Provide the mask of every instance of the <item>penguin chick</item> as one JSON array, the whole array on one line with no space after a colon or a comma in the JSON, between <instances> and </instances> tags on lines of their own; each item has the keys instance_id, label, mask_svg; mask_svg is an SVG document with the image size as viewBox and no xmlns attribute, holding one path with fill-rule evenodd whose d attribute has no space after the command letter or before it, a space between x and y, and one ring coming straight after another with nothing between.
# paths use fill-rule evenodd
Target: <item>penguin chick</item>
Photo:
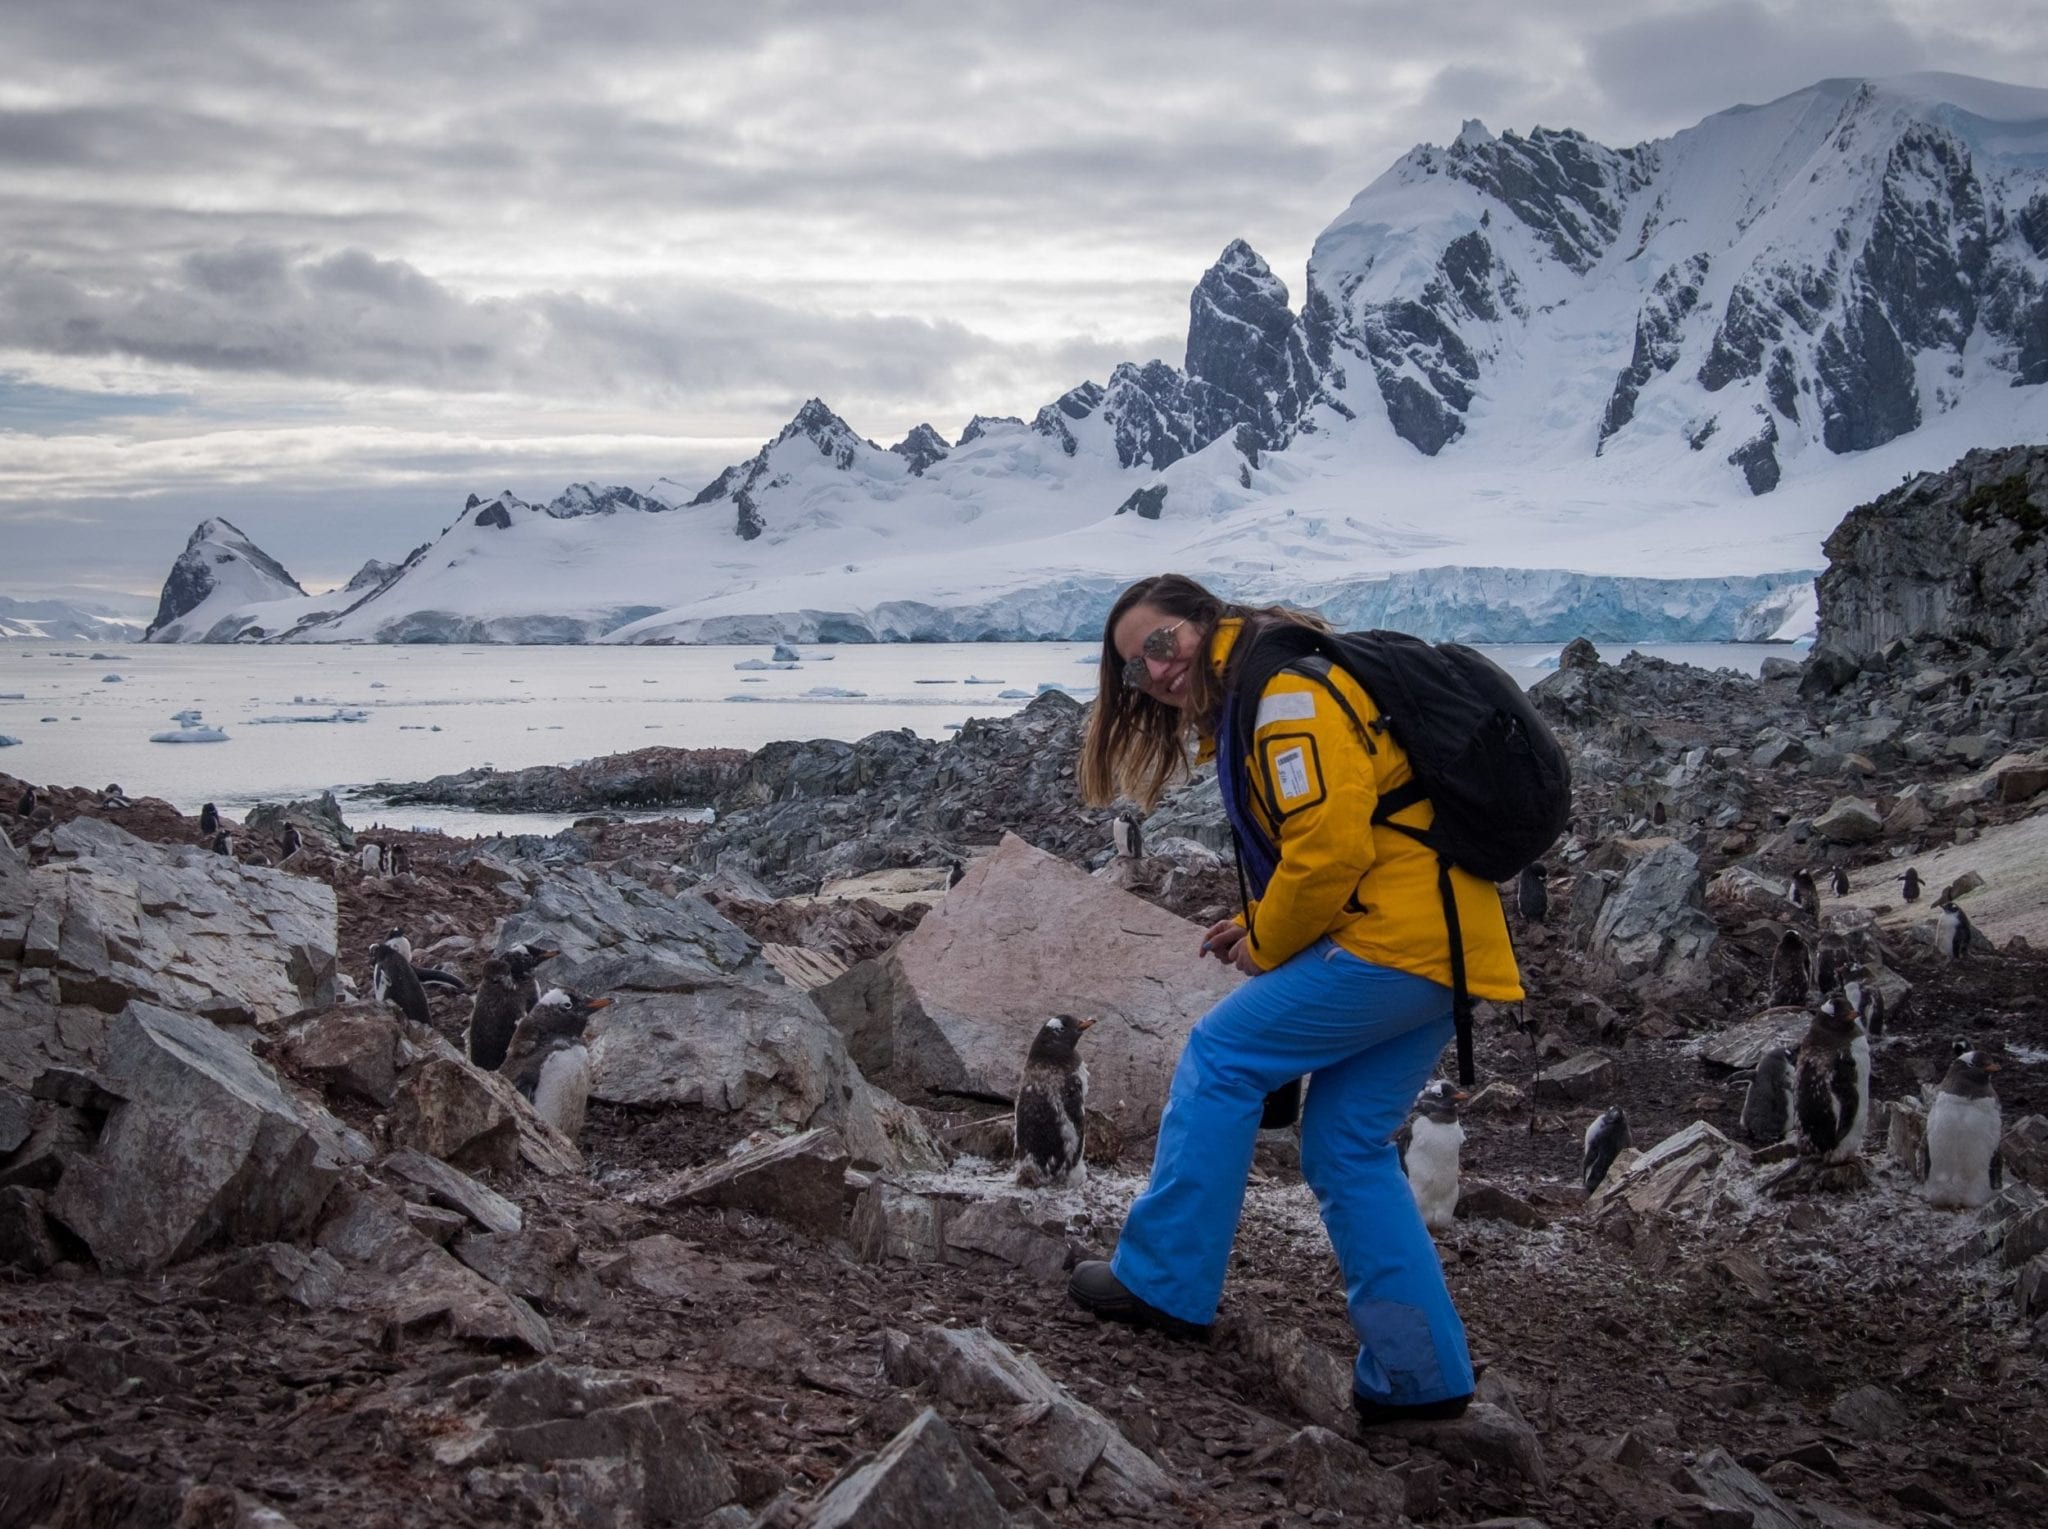
<instances>
[{"instance_id":1,"label":"penguin chick","mask_svg":"<svg viewBox=\"0 0 2048 1529\"><path fill-rule=\"evenodd\" d=\"M1809 952L1806 942L1796 930L1786 928L1773 954L1769 977L1769 1001L1774 1006L1796 1006L1804 1003L1808 992Z\"/></svg>"},{"instance_id":2,"label":"penguin chick","mask_svg":"<svg viewBox=\"0 0 2048 1529\"><path fill-rule=\"evenodd\" d=\"M494 955L485 962L484 975L475 992L465 1040L468 1057L474 1067L494 1071L504 1062L514 1034L528 1007L520 1003L521 978L516 974L514 962L506 955Z\"/></svg>"},{"instance_id":3,"label":"penguin chick","mask_svg":"<svg viewBox=\"0 0 2048 1529\"><path fill-rule=\"evenodd\" d=\"M1459 1155L1465 1137L1457 1107L1467 1096L1447 1080L1437 1079L1425 1087L1416 1102L1416 1116L1410 1124L1401 1162L1418 1210L1426 1227L1435 1232L1451 1228L1459 1195Z\"/></svg>"},{"instance_id":4,"label":"penguin chick","mask_svg":"<svg viewBox=\"0 0 2048 1529\"><path fill-rule=\"evenodd\" d=\"M1830 1164L1846 1163L1859 1153L1867 1127L1870 1068L1868 1036L1839 994L1822 1002L1800 1047L1794 1071L1794 1111L1801 1152Z\"/></svg>"},{"instance_id":5,"label":"penguin chick","mask_svg":"<svg viewBox=\"0 0 2048 1529\"><path fill-rule=\"evenodd\" d=\"M1946 961L1960 960L1968 953L1975 936L1974 927L1960 908L1956 907L1951 898L1945 895L1937 905L1938 910L1934 933L1934 943L1938 954Z\"/></svg>"},{"instance_id":6,"label":"penguin chick","mask_svg":"<svg viewBox=\"0 0 2048 1529\"><path fill-rule=\"evenodd\" d=\"M1773 1048L1761 1057L1745 1092L1740 1117L1743 1130L1750 1140L1766 1145L1775 1144L1783 1139L1790 1124L1795 1052L1792 1048Z\"/></svg>"},{"instance_id":7,"label":"penguin chick","mask_svg":"<svg viewBox=\"0 0 2048 1529\"><path fill-rule=\"evenodd\" d=\"M214 803L208 802L202 806L199 818L200 831L202 836L210 838L219 833L221 826L219 813Z\"/></svg>"},{"instance_id":8,"label":"penguin chick","mask_svg":"<svg viewBox=\"0 0 2048 1529\"><path fill-rule=\"evenodd\" d=\"M1516 889L1518 910L1525 922L1540 923L1545 921L1548 909L1547 870L1543 864L1537 863L1524 868L1518 875Z\"/></svg>"},{"instance_id":9,"label":"penguin chick","mask_svg":"<svg viewBox=\"0 0 2048 1529\"><path fill-rule=\"evenodd\" d=\"M390 1004L406 1018L422 1025L431 1026L431 1015L423 989L405 953L387 942L380 942L369 949L373 965L372 989L377 1001Z\"/></svg>"},{"instance_id":10,"label":"penguin chick","mask_svg":"<svg viewBox=\"0 0 2048 1529\"><path fill-rule=\"evenodd\" d=\"M1956 1209L1980 1207L1990 1200L2002 1177L1998 1156L2002 1127L2000 1106L1990 1078L2000 1067L1998 1060L1982 1051L1971 1049L1953 1060L1930 1109L1920 1158L1927 1198L1935 1207Z\"/></svg>"},{"instance_id":11,"label":"penguin chick","mask_svg":"<svg viewBox=\"0 0 2048 1529\"><path fill-rule=\"evenodd\" d=\"M535 973L537 967L561 954L559 949L535 945L528 942L521 942L505 949L501 954L509 965L518 996L518 1013L522 1015L530 1011L539 1001L540 991Z\"/></svg>"},{"instance_id":12,"label":"penguin chick","mask_svg":"<svg viewBox=\"0 0 2048 1529\"><path fill-rule=\"evenodd\" d=\"M1824 997L1833 993L1840 987L1853 962L1847 942L1838 934L1830 932L1821 935L1814 946L1812 955L1811 987L1814 992Z\"/></svg>"},{"instance_id":13,"label":"penguin chick","mask_svg":"<svg viewBox=\"0 0 2048 1529\"><path fill-rule=\"evenodd\" d=\"M1814 879L1810 872L1803 868L1794 872L1791 881L1792 902L1810 917L1817 918L1819 911L1819 893Z\"/></svg>"},{"instance_id":14,"label":"penguin chick","mask_svg":"<svg viewBox=\"0 0 2048 1529\"><path fill-rule=\"evenodd\" d=\"M1899 876L1894 878L1902 882L1902 894L1904 901L1910 903L1918 900L1922 886L1922 881L1915 868L1910 867Z\"/></svg>"},{"instance_id":15,"label":"penguin chick","mask_svg":"<svg viewBox=\"0 0 2048 1529\"><path fill-rule=\"evenodd\" d=\"M532 1102L537 1113L573 1142L580 1135L587 1107L589 1088L589 1059L582 1037L592 1014L612 1004L610 998L588 998L557 986L551 989L520 1022L500 1070Z\"/></svg>"},{"instance_id":16,"label":"penguin chick","mask_svg":"<svg viewBox=\"0 0 2048 1529\"><path fill-rule=\"evenodd\" d=\"M1096 1020L1064 1015L1055 1015L1037 1030L1027 1054L1015 1104L1014 1137L1017 1183L1028 1187L1064 1185L1084 1176L1084 1113L1088 1076L1085 1062L1077 1054L1078 1041Z\"/></svg>"},{"instance_id":17,"label":"penguin chick","mask_svg":"<svg viewBox=\"0 0 2048 1529\"><path fill-rule=\"evenodd\" d=\"M1604 1179L1620 1152L1633 1145L1624 1110L1617 1104L1608 1108L1588 1126L1583 1142L1582 1174L1585 1191L1590 1195Z\"/></svg>"}]
</instances>

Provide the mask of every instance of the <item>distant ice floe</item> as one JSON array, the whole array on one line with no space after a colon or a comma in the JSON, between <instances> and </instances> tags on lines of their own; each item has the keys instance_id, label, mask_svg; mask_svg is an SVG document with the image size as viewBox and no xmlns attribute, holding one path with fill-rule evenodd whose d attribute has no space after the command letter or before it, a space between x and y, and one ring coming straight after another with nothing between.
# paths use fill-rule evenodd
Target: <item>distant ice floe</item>
<instances>
[{"instance_id":1,"label":"distant ice floe","mask_svg":"<svg viewBox=\"0 0 2048 1529\"><path fill-rule=\"evenodd\" d=\"M845 699L866 698L867 692L828 685L811 687L804 694L806 698L829 699Z\"/></svg>"},{"instance_id":2,"label":"distant ice floe","mask_svg":"<svg viewBox=\"0 0 2048 1529\"><path fill-rule=\"evenodd\" d=\"M368 720L370 713L366 709L338 708L331 713L311 715L280 715L252 718L248 721L252 725L306 724L311 723L360 723Z\"/></svg>"},{"instance_id":3,"label":"distant ice floe","mask_svg":"<svg viewBox=\"0 0 2048 1529\"><path fill-rule=\"evenodd\" d=\"M22 743L20 739L8 735L0 734L0 748L18 746Z\"/></svg>"},{"instance_id":4,"label":"distant ice floe","mask_svg":"<svg viewBox=\"0 0 2048 1529\"><path fill-rule=\"evenodd\" d=\"M1007 682L999 679L983 678L970 675L962 683L973 685L999 685Z\"/></svg>"},{"instance_id":5,"label":"distant ice floe","mask_svg":"<svg viewBox=\"0 0 2048 1529\"><path fill-rule=\"evenodd\" d=\"M0 693L0 701L23 700L26 698L25 693L21 692L11 692L9 693Z\"/></svg>"},{"instance_id":6,"label":"distant ice floe","mask_svg":"<svg viewBox=\"0 0 2048 1529\"><path fill-rule=\"evenodd\" d=\"M1555 672L1560 666L1560 654L1550 654L1535 658L1521 667L1543 672Z\"/></svg>"},{"instance_id":7,"label":"distant ice floe","mask_svg":"<svg viewBox=\"0 0 2048 1529\"><path fill-rule=\"evenodd\" d=\"M107 674L102 677L101 683L106 684L117 684L123 682L123 677L118 674Z\"/></svg>"},{"instance_id":8,"label":"distant ice floe","mask_svg":"<svg viewBox=\"0 0 2048 1529\"><path fill-rule=\"evenodd\" d=\"M758 658L734 662L733 669L743 671L778 670L794 670L800 666L795 662L763 660Z\"/></svg>"},{"instance_id":9,"label":"distant ice floe","mask_svg":"<svg viewBox=\"0 0 2048 1529\"><path fill-rule=\"evenodd\" d=\"M776 644L771 655L773 662L780 663L794 664L801 661L801 656L792 648L783 644Z\"/></svg>"},{"instance_id":10,"label":"distant ice floe","mask_svg":"<svg viewBox=\"0 0 2048 1529\"><path fill-rule=\"evenodd\" d=\"M742 693L730 695L724 698L727 702L744 703L764 702L770 698L761 695Z\"/></svg>"},{"instance_id":11,"label":"distant ice floe","mask_svg":"<svg viewBox=\"0 0 2048 1529\"><path fill-rule=\"evenodd\" d=\"M227 733L220 728L202 725L169 730L149 735L149 741L156 743L178 744L193 743L212 743L229 741Z\"/></svg>"},{"instance_id":12,"label":"distant ice floe","mask_svg":"<svg viewBox=\"0 0 2048 1529\"><path fill-rule=\"evenodd\" d=\"M924 685L935 685L956 683L951 678L915 678L913 683Z\"/></svg>"}]
</instances>

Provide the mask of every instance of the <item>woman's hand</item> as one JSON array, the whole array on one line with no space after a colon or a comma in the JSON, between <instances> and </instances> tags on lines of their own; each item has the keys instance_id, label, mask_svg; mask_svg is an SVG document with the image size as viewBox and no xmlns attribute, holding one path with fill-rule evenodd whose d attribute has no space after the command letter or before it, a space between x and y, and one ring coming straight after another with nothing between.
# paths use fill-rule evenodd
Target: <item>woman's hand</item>
<instances>
[{"instance_id":1,"label":"woman's hand","mask_svg":"<svg viewBox=\"0 0 2048 1529\"><path fill-rule=\"evenodd\" d=\"M1213 955L1219 960L1249 975L1259 975L1262 969L1252 963L1250 957L1251 946L1246 937L1247 932L1243 925L1233 919L1219 921L1205 932L1201 948L1203 954Z\"/></svg>"}]
</instances>

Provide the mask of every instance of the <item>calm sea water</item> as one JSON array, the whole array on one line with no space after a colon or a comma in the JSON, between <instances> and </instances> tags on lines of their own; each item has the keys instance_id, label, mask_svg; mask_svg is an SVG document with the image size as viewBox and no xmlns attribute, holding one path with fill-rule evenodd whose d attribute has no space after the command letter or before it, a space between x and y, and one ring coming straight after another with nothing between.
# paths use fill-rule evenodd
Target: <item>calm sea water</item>
<instances>
[{"instance_id":1,"label":"calm sea water","mask_svg":"<svg viewBox=\"0 0 2048 1529\"><path fill-rule=\"evenodd\" d=\"M487 764L503 769L571 761L648 746L753 748L780 739L853 739L893 727L941 738L968 718L1014 713L1043 685L1058 684L1085 701L1094 691L1096 647L1082 644L847 645L806 648L796 670L741 671L735 663L769 658L766 647L250 647L129 645L98 649L0 641L0 733L22 742L0 750L0 770L40 783L96 787L118 782L128 794L159 796L190 813L208 800L233 813L259 802L336 791L352 824L390 822L462 833L553 831L568 817L491 815L350 801L350 789L378 780L416 780ZM1792 653L1782 645L1643 645L1656 656L1754 674L1765 656ZM1557 645L1510 645L1485 650L1528 685L1554 667ZM148 741L190 708L229 735L226 742L171 744ZM338 711L366 713L361 721L272 720L331 716ZM858 695L806 694L826 687Z\"/></svg>"}]
</instances>

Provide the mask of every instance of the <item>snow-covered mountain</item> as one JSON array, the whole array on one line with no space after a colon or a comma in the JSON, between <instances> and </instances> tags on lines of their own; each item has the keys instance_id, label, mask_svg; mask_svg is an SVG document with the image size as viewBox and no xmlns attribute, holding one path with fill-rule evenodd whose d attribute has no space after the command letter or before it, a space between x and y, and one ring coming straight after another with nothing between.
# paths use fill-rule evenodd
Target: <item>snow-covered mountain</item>
<instances>
[{"instance_id":1,"label":"snow-covered mountain","mask_svg":"<svg viewBox=\"0 0 2048 1529\"><path fill-rule=\"evenodd\" d=\"M1851 506L1974 448L2048 438L2048 91L1918 75L1824 82L1765 106L1732 108L1666 140L1612 150L1570 130L1495 135L1473 122L1446 147L1418 146L1363 191L1315 242L1300 310L1255 250L1234 241L1193 289L1184 365L1127 363L1041 407L1031 420L977 417L951 445L926 424L884 449L814 398L759 452L693 493L665 479L644 493L578 484L547 506L474 498L451 528L345 610L277 623L278 609L208 629L327 641L660 641L1086 635L1130 577L1174 567L1242 592L1316 600L1349 625L1381 620L1438 636L1564 638L1581 632L1646 638L1779 633L1799 624L1821 540Z\"/></svg>"},{"instance_id":2,"label":"snow-covered mountain","mask_svg":"<svg viewBox=\"0 0 2048 1529\"><path fill-rule=\"evenodd\" d=\"M102 643L125 642L140 638L144 623L132 613L97 600L61 599L56 598L24 600L0 596L0 638L32 638Z\"/></svg>"}]
</instances>

